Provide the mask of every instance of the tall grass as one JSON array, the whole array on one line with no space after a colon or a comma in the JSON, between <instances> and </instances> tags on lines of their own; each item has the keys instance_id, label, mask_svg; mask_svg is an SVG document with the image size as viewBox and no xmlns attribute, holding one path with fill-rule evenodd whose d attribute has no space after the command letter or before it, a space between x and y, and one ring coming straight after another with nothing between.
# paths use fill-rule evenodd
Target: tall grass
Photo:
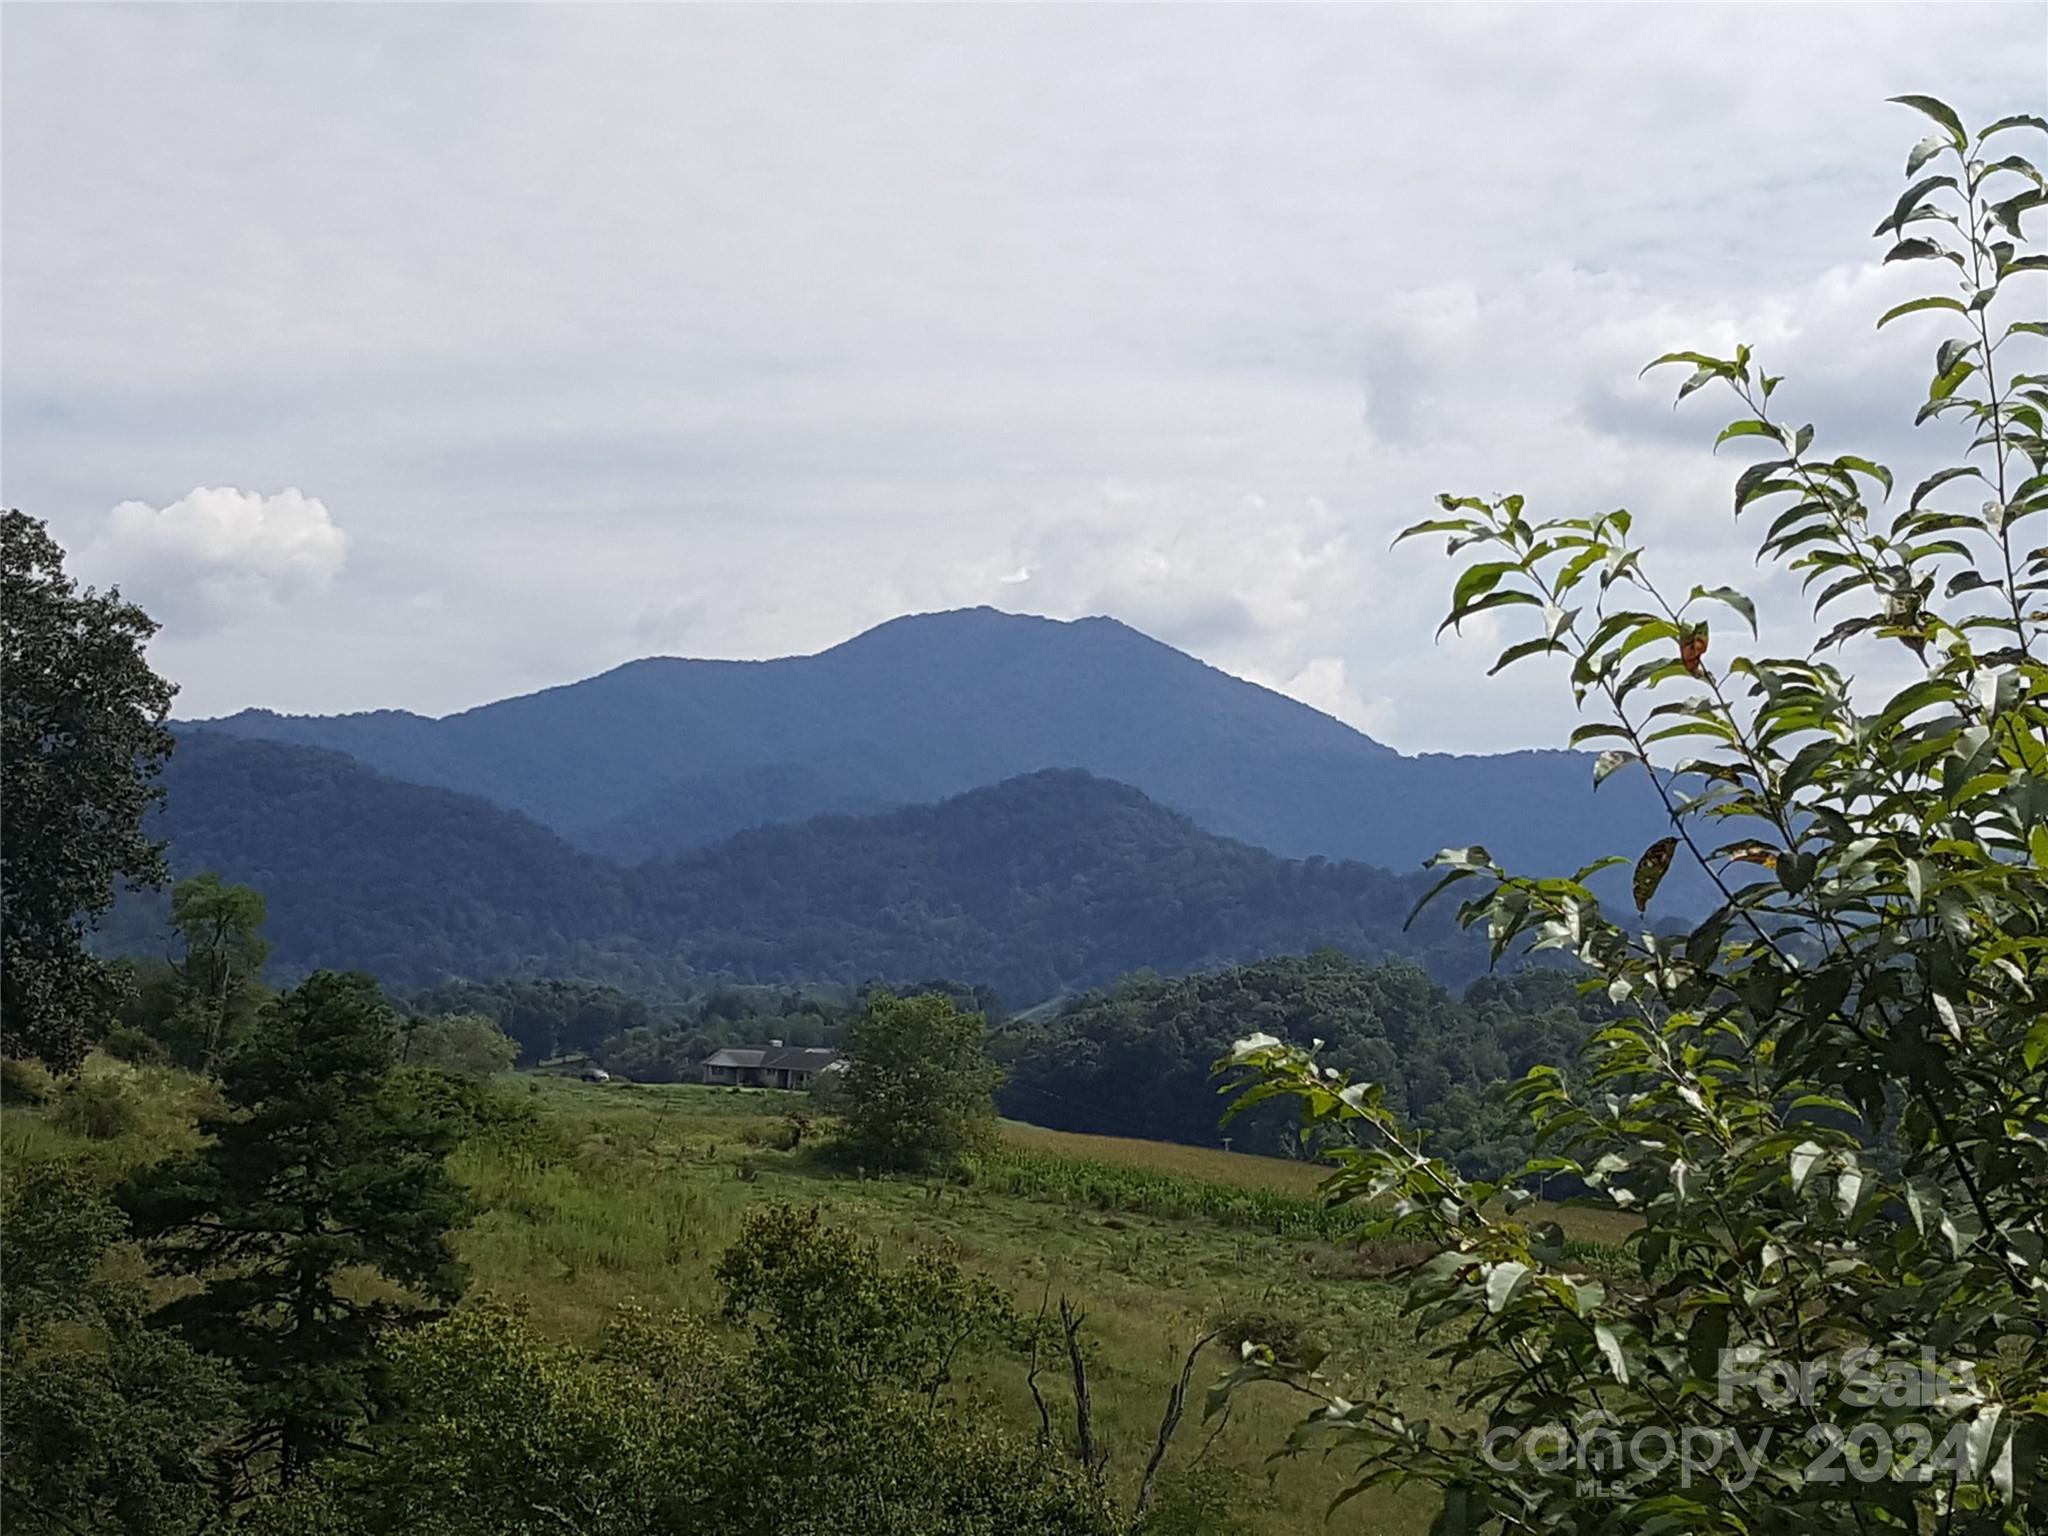
<instances>
[{"instance_id":1,"label":"tall grass","mask_svg":"<svg viewBox=\"0 0 2048 1536\"><path fill-rule=\"evenodd\" d=\"M214 1085L201 1077L164 1065L137 1066L94 1052L72 1078L58 1082L47 1104L35 1107L10 1104L0 1116L0 1170L56 1158L78 1161L110 1182L134 1168L198 1143L197 1116L218 1098Z\"/></svg>"},{"instance_id":2,"label":"tall grass","mask_svg":"<svg viewBox=\"0 0 2048 1536\"><path fill-rule=\"evenodd\" d=\"M1318 1196L1270 1188L1222 1183L1189 1174L1045 1152L1005 1143L976 1161L971 1174L976 1187L1032 1198L1053 1200L1103 1211L1140 1213L1176 1219L1201 1219L1263 1230L1285 1238L1336 1241L1361 1235L1375 1214L1360 1206L1332 1206Z\"/></svg>"},{"instance_id":3,"label":"tall grass","mask_svg":"<svg viewBox=\"0 0 2048 1536\"><path fill-rule=\"evenodd\" d=\"M979 1188L1103 1211L1128 1212L1179 1220L1204 1220L1260 1230L1285 1239L1345 1243L1365 1239L1386 1214L1364 1204L1332 1205L1317 1189L1327 1170L1314 1165L1204 1149L1006 1126L1003 1139L973 1165L972 1179ZM1626 1216L1586 1206L1536 1206L1529 1219L1556 1218L1566 1230L1566 1257L1589 1265L1608 1266L1618 1261L1617 1247L1634 1223ZM1103 1155L1084 1155L1082 1147Z\"/></svg>"}]
</instances>

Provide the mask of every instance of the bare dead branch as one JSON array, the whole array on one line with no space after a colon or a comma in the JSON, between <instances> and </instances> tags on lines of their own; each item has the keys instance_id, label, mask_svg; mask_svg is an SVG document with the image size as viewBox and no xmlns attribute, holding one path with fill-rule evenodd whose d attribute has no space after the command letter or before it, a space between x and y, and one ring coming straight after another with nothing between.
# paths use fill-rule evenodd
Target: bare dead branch
<instances>
[{"instance_id":1,"label":"bare dead branch","mask_svg":"<svg viewBox=\"0 0 2048 1536\"><path fill-rule=\"evenodd\" d=\"M1040 1442L1042 1446L1050 1443L1052 1434L1048 1407L1037 1385L1037 1377L1039 1366L1038 1353L1049 1300L1049 1283L1042 1293L1041 1302L1031 1339L1027 1384L1040 1418Z\"/></svg>"},{"instance_id":2,"label":"bare dead branch","mask_svg":"<svg viewBox=\"0 0 2048 1536\"><path fill-rule=\"evenodd\" d=\"M1078 1460L1091 1477L1099 1481L1102 1470L1095 1451L1092 1418L1092 1401L1078 1334L1086 1315L1074 1311L1067 1297L1062 1295L1060 1311L1074 1387L1077 1438L1076 1451Z\"/></svg>"},{"instance_id":3,"label":"bare dead branch","mask_svg":"<svg viewBox=\"0 0 2048 1536\"><path fill-rule=\"evenodd\" d=\"M1177 1381L1170 1392L1153 1450L1145 1468L1133 1516L1134 1525L1143 1519L1153 1498L1157 1476L1183 1416L1192 1374L1199 1354L1217 1335L1212 1331L1199 1337L1189 1349Z\"/></svg>"}]
</instances>

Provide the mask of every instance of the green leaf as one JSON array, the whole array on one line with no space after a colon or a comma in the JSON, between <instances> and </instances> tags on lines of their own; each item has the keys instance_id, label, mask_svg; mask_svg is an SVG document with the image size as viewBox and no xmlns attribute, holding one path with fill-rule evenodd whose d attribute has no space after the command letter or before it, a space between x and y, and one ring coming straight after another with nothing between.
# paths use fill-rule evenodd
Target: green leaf
<instances>
[{"instance_id":1,"label":"green leaf","mask_svg":"<svg viewBox=\"0 0 2048 1536\"><path fill-rule=\"evenodd\" d=\"M1916 174L1922 167L1943 150L1954 146L1946 135L1930 135L1917 142L1909 153L1904 173L1909 178Z\"/></svg>"},{"instance_id":2,"label":"green leaf","mask_svg":"<svg viewBox=\"0 0 2048 1536\"><path fill-rule=\"evenodd\" d=\"M1432 519L1412 525L1398 533L1392 543L1396 545L1409 538L1435 532L1467 532L1475 526L1471 519Z\"/></svg>"},{"instance_id":3,"label":"green leaf","mask_svg":"<svg viewBox=\"0 0 2048 1536\"><path fill-rule=\"evenodd\" d=\"M1944 373L1934 380L1930 387L1928 399L1931 403L1949 399L1955 392L1976 370L1975 364L1967 361L1957 361Z\"/></svg>"},{"instance_id":4,"label":"green leaf","mask_svg":"<svg viewBox=\"0 0 2048 1536\"><path fill-rule=\"evenodd\" d=\"M1441 635L1444 629L1460 624L1464 619L1498 607L1512 605L1543 606L1534 594L1513 590L1501 590L1491 592L1458 608L1440 624L1437 634Z\"/></svg>"},{"instance_id":5,"label":"green leaf","mask_svg":"<svg viewBox=\"0 0 2048 1536\"><path fill-rule=\"evenodd\" d=\"M1893 489L1893 476L1888 468L1865 458L1853 455L1843 455L1836 458L1835 465L1843 470L1861 473L1878 481L1884 488L1887 500Z\"/></svg>"},{"instance_id":6,"label":"green leaf","mask_svg":"<svg viewBox=\"0 0 2048 1536\"><path fill-rule=\"evenodd\" d=\"M1491 855L1483 845L1468 845L1443 849L1426 861L1425 867L1455 867L1475 870L1490 867L1492 863Z\"/></svg>"},{"instance_id":7,"label":"green leaf","mask_svg":"<svg viewBox=\"0 0 2048 1536\"><path fill-rule=\"evenodd\" d=\"M1931 96L1920 94L1908 94L1887 99L1894 104L1904 105L1927 116L1947 131L1951 143L1958 151L1968 148L1968 136L1957 113L1945 103Z\"/></svg>"},{"instance_id":8,"label":"green leaf","mask_svg":"<svg viewBox=\"0 0 2048 1536\"><path fill-rule=\"evenodd\" d=\"M1783 481L1767 485L1776 472L1789 466L1790 460L1762 461L1748 466L1738 477L1735 488L1735 510L1739 513L1749 500L1777 489L1798 489L1797 482Z\"/></svg>"},{"instance_id":9,"label":"green leaf","mask_svg":"<svg viewBox=\"0 0 2048 1536\"><path fill-rule=\"evenodd\" d=\"M1952 176L1938 175L1924 178L1912 184L1899 198L1891 215L1877 226L1872 235L1880 235L1889 230L1898 229L1907 221L1907 217L1930 192L1943 188L1955 189L1956 183Z\"/></svg>"},{"instance_id":10,"label":"green leaf","mask_svg":"<svg viewBox=\"0 0 2048 1536\"><path fill-rule=\"evenodd\" d=\"M1704 599L1721 603L1732 608L1745 618L1752 630L1753 636L1758 635L1758 628L1755 607L1752 600L1732 587L1722 587L1711 589L1695 586L1692 591L1691 600Z\"/></svg>"},{"instance_id":11,"label":"green leaf","mask_svg":"<svg viewBox=\"0 0 2048 1536\"><path fill-rule=\"evenodd\" d=\"M1593 776L1593 782L1596 788L1610 775L1628 763L1643 761L1635 752L1610 749L1601 753L1596 761Z\"/></svg>"},{"instance_id":12,"label":"green leaf","mask_svg":"<svg viewBox=\"0 0 2048 1536\"><path fill-rule=\"evenodd\" d=\"M1726 370L1730 365L1723 360L1713 358L1701 353L1688 351L1678 351L1664 354L1645 365L1639 373L1639 379L1654 368L1680 362L1691 363L1697 368L1707 370Z\"/></svg>"},{"instance_id":13,"label":"green leaf","mask_svg":"<svg viewBox=\"0 0 2048 1536\"><path fill-rule=\"evenodd\" d=\"M2029 127L2048 132L2048 120L2033 114L2016 114L1998 119L1984 129L1979 135L1979 144L1997 133L2019 127Z\"/></svg>"},{"instance_id":14,"label":"green leaf","mask_svg":"<svg viewBox=\"0 0 2048 1536\"><path fill-rule=\"evenodd\" d=\"M1916 237L1899 241L1887 253L1883 259L1885 265L1895 261L1937 258L1945 254L1942 248L1931 240Z\"/></svg>"},{"instance_id":15,"label":"green leaf","mask_svg":"<svg viewBox=\"0 0 2048 1536\"><path fill-rule=\"evenodd\" d=\"M2048 1017L2044 1017L2033 1025L2025 1039L2022 1049L2023 1063L2028 1071L2036 1071L2048 1057Z\"/></svg>"},{"instance_id":16,"label":"green leaf","mask_svg":"<svg viewBox=\"0 0 2048 1536\"><path fill-rule=\"evenodd\" d=\"M1980 167L1975 182L1980 186L1994 174L2007 173L2019 175L2031 181L2038 187L2048 187L2048 179L2033 162L2022 156L2014 154Z\"/></svg>"},{"instance_id":17,"label":"green leaf","mask_svg":"<svg viewBox=\"0 0 2048 1536\"><path fill-rule=\"evenodd\" d=\"M1594 1328L1595 1341L1606 1360L1609 1369L1617 1381L1625 1386L1629 1380L1629 1371L1626 1357L1615 1331L1606 1324L1596 1324Z\"/></svg>"},{"instance_id":18,"label":"green leaf","mask_svg":"<svg viewBox=\"0 0 2048 1536\"><path fill-rule=\"evenodd\" d=\"M1722 1368L1722 1351L1726 1349L1729 1336L1729 1312L1727 1307L1718 1305L1701 1306L1695 1313L1687 1332L1687 1360L1695 1376L1705 1380L1715 1380Z\"/></svg>"},{"instance_id":19,"label":"green leaf","mask_svg":"<svg viewBox=\"0 0 2048 1536\"><path fill-rule=\"evenodd\" d=\"M1558 641L1545 637L1538 637L1512 645L1502 652L1488 672L1488 676L1494 675L1516 662L1534 654L1563 651L1565 647Z\"/></svg>"},{"instance_id":20,"label":"green leaf","mask_svg":"<svg viewBox=\"0 0 2048 1536\"><path fill-rule=\"evenodd\" d=\"M1661 884L1670 866L1678 841L1675 836L1660 839L1650 845L1638 859L1632 882L1632 895L1637 911L1643 912Z\"/></svg>"},{"instance_id":21,"label":"green leaf","mask_svg":"<svg viewBox=\"0 0 2048 1536\"><path fill-rule=\"evenodd\" d=\"M1945 483L1961 477L1970 476L1983 479L1982 472L1974 466L1954 466L1932 474L1916 486L1908 505L1908 511L1916 510L1927 495Z\"/></svg>"},{"instance_id":22,"label":"green leaf","mask_svg":"<svg viewBox=\"0 0 2048 1536\"><path fill-rule=\"evenodd\" d=\"M1780 428L1760 419L1748 419L1733 422L1723 430L1715 441L1714 448L1716 452L1721 444L1733 438L1749 436L1765 436L1782 443L1783 434Z\"/></svg>"},{"instance_id":23,"label":"green leaf","mask_svg":"<svg viewBox=\"0 0 2048 1536\"><path fill-rule=\"evenodd\" d=\"M1408 931L1424 910L1449 886L1476 873L1472 868L1455 868L1441 878L1417 901L1404 920L1403 931Z\"/></svg>"},{"instance_id":24,"label":"green leaf","mask_svg":"<svg viewBox=\"0 0 2048 1536\"><path fill-rule=\"evenodd\" d=\"M1619 725L1602 722L1595 722L1575 727L1568 740L1568 746L1575 748L1585 741L1606 738L1628 740L1628 732Z\"/></svg>"},{"instance_id":25,"label":"green leaf","mask_svg":"<svg viewBox=\"0 0 2048 1536\"><path fill-rule=\"evenodd\" d=\"M1722 370L1704 367L1695 371L1680 388L1674 401L1674 408L1693 392L1723 375Z\"/></svg>"},{"instance_id":26,"label":"green leaf","mask_svg":"<svg viewBox=\"0 0 2048 1536\"><path fill-rule=\"evenodd\" d=\"M1801 1142L1790 1154L1791 1189L1798 1194L1825 1156L1824 1149L1814 1142Z\"/></svg>"},{"instance_id":27,"label":"green leaf","mask_svg":"<svg viewBox=\"0 0 2048 1536\"><path fill-rule=\"evenodd\" d=\"M1531 1272L1529 1266L1518 1261L1508 1260L1493 1265L1488 1272L1486 1283L1486 1299L1489 1312L1497 1314L1506 1308L1525 1285Z\"/></svg>"},{"instance_id":28,"label":"green leaf","mask_svg":"<svg viewBox=\"0 0 2048 1536\"><path fill-rule=\"evenodd\" d=\"M1777 869L1780 884L1788 893L1796 895L1810 884L1818 865L1818 855L1811 852L1796 852L1788 852L1780 858Z\"/></svg>"},{"instance_id":29,"label":"green leaf","mask_svg":"<svg viewBox=\"0 0 2048 1536\"><path fill-rule=\"evenodd\" d=\"M1950 296L1930 296L1909 301L1895 306L1879 318L1876 328L1881 328L1892 320L1913 313L1930 310L1949 310L1960 313L1968 313L1967 308L1960 300Z\"/></svg>"},{"instance_id":30,"label":"green leaf","mask_svg":"<svg viewBox=\"0 0 2048 1536\"><path fill-rule=\"evenodd\" d=\"M1462 573L1454 590L1453 602L1456 606L1491 590L1507 574L1520 568L1515 561L1495 561L1474 565Z\"/></svg>"},{"instance_id":31,"label":"green leaf","mask_svg":"<svg viewBox=\"0 0 2048 1536\"><path fill-rule=\"evenodd\" d=\"M2048 191L2036 188L1990 206L1990 212L2001 225L2017 238L2021 236L2020 217L2024 212L2037 207L2048 206Z\"/></svg>"}]
</instances>

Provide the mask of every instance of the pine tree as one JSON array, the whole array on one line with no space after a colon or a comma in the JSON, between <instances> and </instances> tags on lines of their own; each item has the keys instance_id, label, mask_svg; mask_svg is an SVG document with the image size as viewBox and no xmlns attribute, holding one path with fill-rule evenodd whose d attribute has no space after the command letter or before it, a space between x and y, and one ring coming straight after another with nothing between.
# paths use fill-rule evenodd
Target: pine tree
<instances>
[{"instance_id":1,"label":"pine tree","mask_svg":"<svg viewBox=\"0 0 2048 1536\"><path fill-rule=\"evenodd\" d=\"M204 1278L201 1288L162 1307L157 1320L179 1327L192 1344L231 1363L241 1376L248 1430L239 1448L244 1482L272 1471L287 1486L375 1411L380 1394L377 1346L381 1333L423 1318L461 1293L461 1272L448 1238L464 1214L463 1196L443 1166L456 1132L389 1088L397 1021L370 976L319 972L273 1002L220 1076L225 1108L201 1120L210 1142L142 1173L123 1192L138 1234L167 1271ZM367 1295L359 1277L371 1271L400 1293Z\"/></svg>"}]
</instances>

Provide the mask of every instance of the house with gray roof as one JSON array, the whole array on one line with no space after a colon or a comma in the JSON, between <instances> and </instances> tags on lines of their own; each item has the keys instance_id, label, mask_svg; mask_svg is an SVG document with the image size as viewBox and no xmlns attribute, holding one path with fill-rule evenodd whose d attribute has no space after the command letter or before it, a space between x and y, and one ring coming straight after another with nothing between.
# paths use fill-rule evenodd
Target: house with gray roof
<instances>
[{"instance_id":1,"label":"house with gray roof","mask_svg":"<svg viewBox=\"0 0 2048 1536\"><path fill-rule=\"evenodd\" d=\"M701 1080L707 1085L791 1089L807 1089L820 1073L842 1069L840 1052L827 1048L790 1048L772 1040L766 1047L724 1047L710 1054L700 1065Z\"/></svg>"}]
</instances>

